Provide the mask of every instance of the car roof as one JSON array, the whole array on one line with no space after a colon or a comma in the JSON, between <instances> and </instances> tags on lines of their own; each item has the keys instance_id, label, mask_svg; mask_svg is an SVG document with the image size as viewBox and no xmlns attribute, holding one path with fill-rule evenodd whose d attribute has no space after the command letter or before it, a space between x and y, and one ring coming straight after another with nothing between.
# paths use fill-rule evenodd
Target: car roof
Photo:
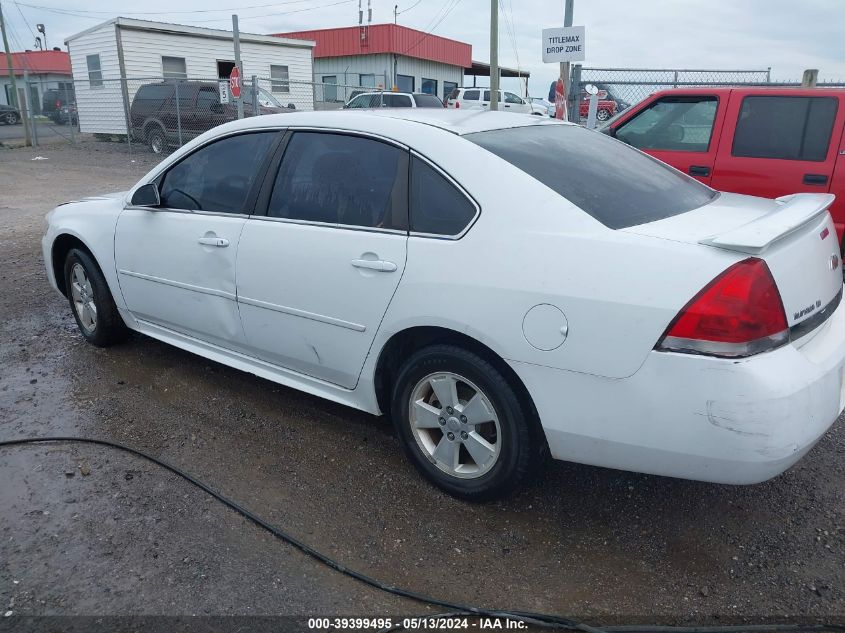
<instances>
[{"instance_id":1,"label":"car roof","mask_svg":"<svg viewBox=\"0 0 845 633\"><path fill-rule=\"evenodd\" d=\"M840 96L845 92L845 88L828 87L805 88L797 86L780 86L776 85L740 86L699 87L681 88L670 88L654 92L653 95L668 96L676 94L683 95L687 94L694 95L709 95L726 96L732 92L763 95L776 93L800 96L826 96L835 95Z\"/></svg>"},{"instance_id":2,"label":"car roof","mask_svg":"<svg viewBox=\"0 0 845 633\"><path fill-rule=\"evenodd\" d=\"M540 125L575 125L569 123L532 115L507 112L492 112L484 110L456 110L429 108L408 109L399 108L395 109L358 110L352 109L283 113L243 119L221 126L231 130L283 126L321 127L373 133L389 122L407 125L408 131L421 125L431 126L460 136L477 132Z\"/></svg>"}]
</instances>

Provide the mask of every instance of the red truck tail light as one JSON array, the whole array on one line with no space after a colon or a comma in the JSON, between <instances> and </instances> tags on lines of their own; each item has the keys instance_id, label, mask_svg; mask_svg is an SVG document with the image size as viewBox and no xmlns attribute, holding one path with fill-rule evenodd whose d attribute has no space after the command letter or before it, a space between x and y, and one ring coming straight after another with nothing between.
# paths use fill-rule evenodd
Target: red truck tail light
<instances>
[{"instance_id":1,"label":"red truck tail light","mask_svg":"<svg viewBox=\"0 0 845 633\"><path fill-rule=\"evenodd\" d=\"M457 109L461 108L460 107L460 101L455 101L455 103L454 107Z\"/></svg>"},{"instance_id":2,"label":"red truck tail light","mask_svg":"<svg viewBox=\"0 0 845 633\"><path fill-rule=\"evenodd\" d=\"M781 297L767 264L759 258L749 258L731 266L707 285L680 311L656 346L658 350L691 353L733 358L749 356L778 347L789 341L789 331Z\"/></svg>"}]
</instances>

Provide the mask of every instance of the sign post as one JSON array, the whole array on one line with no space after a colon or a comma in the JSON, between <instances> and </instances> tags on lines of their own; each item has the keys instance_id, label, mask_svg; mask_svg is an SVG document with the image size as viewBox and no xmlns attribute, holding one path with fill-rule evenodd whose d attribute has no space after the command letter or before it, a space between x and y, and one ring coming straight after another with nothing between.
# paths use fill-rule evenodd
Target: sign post
<instances>
[{"instance_id":1,"label":"sign post","mask_svg":"<svg viewBox=\"0 0 845 633\"><path fill-rule=\"evenodd\" d=\"M543 62L548 63L560 62L561 72L555 92L556 118L561 119L567 119L567 102L568 84L570 80L570 61L583 61L585 57L585 26L566 26L562 28L556 28L542 29L542 54ZM571 17L567 16L567 21L571 22Z\"/></svg>"},{"instance_id":2,"label":"sign post","mask_svg":"<svg viewBox=\"0 0 845 633\"><path fill-rule=\"evenodd\" d=\"M229 77L229 90L231 94L234 99L240 101L241 93L241 78L240 73L236 65L232 70Z\"/></svg>"}]
</instances>

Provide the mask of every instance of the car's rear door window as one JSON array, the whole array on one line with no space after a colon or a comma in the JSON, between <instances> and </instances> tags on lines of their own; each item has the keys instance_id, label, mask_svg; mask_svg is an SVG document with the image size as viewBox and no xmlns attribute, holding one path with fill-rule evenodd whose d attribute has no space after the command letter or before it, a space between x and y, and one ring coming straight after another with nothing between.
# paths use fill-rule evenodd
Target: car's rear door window
<instances>
[{"instance_id":1,"label":"car's rear door window","mask_svg":"<svg viewBox=\"0 0 845 633\"><path fill-rule=\"evenodd\" d=\"M407 151L393 145L365 137L333 133L313 132L295 132L289 141L274 184L267 211L267 216L309 222L389 229L407 230L407 180L408 164Z\"/></svg>"},{"instance_id":2,"label":"car's rear door window","mask_svg":"<svg viewBox=\"0 0 845 633\"><path fill-rule=\"evenodd\" d=\"M277 131L235 135L213 142L190 154L166 172L160 186L161 206L166 208L227 213L242 213L249 212L246 205L252 187L271 146L278 137Z\"/></svg>"},{"instance_id":3,"label":"car's rear door window","mask_svg":"<svg viewBox=\"0 0 845 633\"><path fill-rule=\"evenodd\" d=\"M705 205L715 198L718 193L657 160L603 134L572 125L558 124L540 124L536 125L468 134L464 137L519 168L576 205L600 222L613 229L623 228L671 217Z\"/></svg>"},{"instance_id":4,"label":"car's rear door window","mask_svg":"<svg viewBox=\"0 0 845 633\"><path fill-rule=\"evenodd\" d=\"M385 107L412 107L411 97L407 95L401 95L389 93L384 93L383 98Z\"/></svg>"},{"instance_id":5,"label":"car's rear door window","mask_svg":"<svg viewBox=\"0 0 845 633\"><path fill-rule=\"evenodd\" d=\"M441 173L421 159L413 157L411 162L410 201L411 231L415 233L448 236L457 236L465 230L477 214L477 208L471 200Z\"/></svg>"},{"instance_id":6,"label":"car's rear door window","mask_svg":"<svg viewBox=\"0 0 845 633\"><path fill-rule=\"evenodd\" d=\"M462 99L469 101L478 101L480 94L480 90L465 90Z\"/></svg>"},{"instance_id":7,"label":"car's rear door window","mask_svg":"<svg viewBox=\"0 0 845 633\"><path fill-rule=\"evenodd\" d=\"M824 161L827 154L839 100L834 97L813 97L756 95L743 98L737 122L732 151L732 156L743 157L814 161Z\"/></svg>"}]
</instances>

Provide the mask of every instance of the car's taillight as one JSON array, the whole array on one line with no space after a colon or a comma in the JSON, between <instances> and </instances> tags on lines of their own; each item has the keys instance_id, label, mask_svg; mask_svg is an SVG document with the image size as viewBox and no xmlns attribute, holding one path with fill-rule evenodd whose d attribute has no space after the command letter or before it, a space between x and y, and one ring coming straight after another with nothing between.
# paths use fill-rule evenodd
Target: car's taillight
<instances>
[{"instance_id":1,"label":"car's taillight","mask_svg":"<svg viewBox=\"0 0 845 633\"><path fill-rule=\"evenodd\" d=\"M655 348L659 350L703 354L724 357L744 357L772 349L789 341L789 331L781 297L767 264L761 259L749 258L731 266L701 290L677 315Z\"/></svg>"},{"instance_id":2,"label":"car's taillight","mask_svg":"<svg viewBox=\"0 0 845 633\"><path fill-rule=\"evenodd\" d=\"M58 100L56 102L56 109L61 108L61 102L62 101Z\"/></svg>"},{"instance_id":3,"label":"car's taillight","mask_svg":"<svg viewBox=\"0 0 845 633\"><path fill-rule=\"evenodd\" d=\"M460 108L460 102L458 101L456 101L454 106L456 109Z\"/></svg>"}]
</instances>

